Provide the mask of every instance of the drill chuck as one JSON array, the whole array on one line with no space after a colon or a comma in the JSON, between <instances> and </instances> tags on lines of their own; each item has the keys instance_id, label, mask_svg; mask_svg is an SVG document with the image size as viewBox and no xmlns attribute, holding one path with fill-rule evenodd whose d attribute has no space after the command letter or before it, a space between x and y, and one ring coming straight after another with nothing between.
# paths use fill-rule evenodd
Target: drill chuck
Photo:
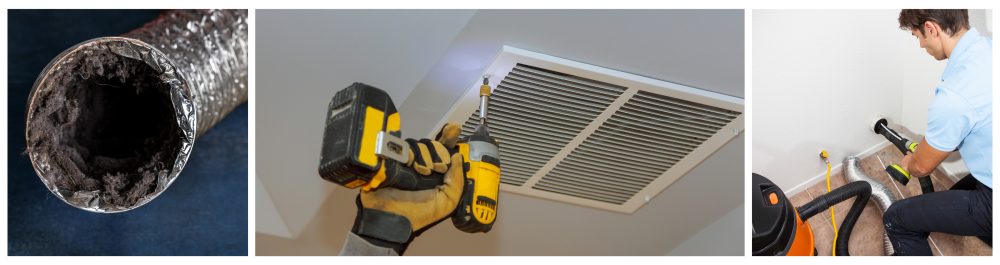
<instances>
[{"instance_id":1,"label":"drill chuck","mask_svg":"<svg viewBox=\"0 0 1000 265\"><path fill-rule=\"evenodd\" d=\"M479 116L479 120L481 125L485 125L487 121L487 113L489 98L491 95L491 88L489 85L489 75L485 75L483 80L483 84L480 88L480 101Z\"/></svg>"}]
</instances>

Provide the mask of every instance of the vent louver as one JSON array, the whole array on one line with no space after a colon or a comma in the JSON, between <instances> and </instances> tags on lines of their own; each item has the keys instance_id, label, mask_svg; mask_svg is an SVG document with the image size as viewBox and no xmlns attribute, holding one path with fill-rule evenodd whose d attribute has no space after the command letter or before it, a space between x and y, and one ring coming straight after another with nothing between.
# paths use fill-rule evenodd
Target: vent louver
<instances>
[{"instance_id":1,"label":"vent louver","mask_svg":"<svg viewBox=\"0 0 1000 265\"><path fill-rule=\"evenodd\" d=\"M491 135L500 142L502 191L629 214L632 213L744 131L743 99L546 55L504 46L480 74L489 74L494 89L490 99L488 123ZM479 89L482 79L476 79L436 127L451 122L464 124L462 136L470 135L478 123ZM742 180L744 176L733 176L734 181Z\"/></svg>"},{"instance_id":2,"label":"vent louver","mask_svg":"<svg viewBox=\"0 0 1000 265\"><path fill-rule=\"evenodd\" d=\"M593 200L617 204L623 204L739 115L737 112L645 92L639 91L595 132L591 135L567 157L532 188Z\"/></svg>"},{"instance_id":3,"label":"vent louver","mask_svg":"<svg viewBox=\"0 0 1000 265\"><path fill-rule=\"evenodd\" d=\"M624 92L625 88L520 64L518 64L496 88L492 94L488 112L491 116L488 124L491 135L501 143L501 183L521 186ZM462 136L470 135L479 122L477 109L464 124Z\"/></svg>"}]
</instances>

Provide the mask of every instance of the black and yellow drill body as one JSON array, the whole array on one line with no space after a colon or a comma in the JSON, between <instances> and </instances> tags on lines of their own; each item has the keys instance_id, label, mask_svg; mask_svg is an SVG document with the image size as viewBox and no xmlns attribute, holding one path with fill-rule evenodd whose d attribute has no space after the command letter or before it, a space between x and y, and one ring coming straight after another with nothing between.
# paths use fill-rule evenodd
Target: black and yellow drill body
<instances>
[{"instance_id":1,"label":"black and yellow drill body","mask_svg":"<svg viewBox=\"0 0 1000 265\"><path fill-rule=\"evenodd\" d=\"M905 155L909 152L915 152L917 147L919 144L903 137L893 130L887 127L887 119L879 119L875 124L874 131L877 133L882 135L894 145L899 151ZM909 180L911 179L911 175L900 166L895 164L891 164L884 169L891 177L903 185L907 185ZM930 177L923 177L918 179L920 183L923 194L933 192L933 184Z\"/></svg>"},{"instance_id":2,"label":"black and yellow drill body","mask_svg":"<svg viewBox=\"0 0 1000 265\"><path fill-rule=\"evenodd\" d=\"M459 140L457 146L464 159L463 169L466 175L465 192L456 212L452 219L456 227L461 230L469 233L486 232L490 231L497 215L500 168L499 143L492 137L488 136L488 129L481 125L477 128L476 133Z\"/></svg>"},{"instance_id":3,"label":"black and yellow drill body","mask_svg":"<svg viewBox=\"0 0 1000 265\"><path fill-rule=\"evenodd\" d=\"M488 100L492 89L488 86L488 75L484 80L484 84L480 90L480 123L475 129L473 134L459 140L457 146L463 157L463 169L466 175L465 190L452 221L459 230L470 233L484 233L490 231L496 219L497 214L500 172L500 165L499 144L497 140L489 135L489 130L486 124Z\"/></svg>"}]
</instances>

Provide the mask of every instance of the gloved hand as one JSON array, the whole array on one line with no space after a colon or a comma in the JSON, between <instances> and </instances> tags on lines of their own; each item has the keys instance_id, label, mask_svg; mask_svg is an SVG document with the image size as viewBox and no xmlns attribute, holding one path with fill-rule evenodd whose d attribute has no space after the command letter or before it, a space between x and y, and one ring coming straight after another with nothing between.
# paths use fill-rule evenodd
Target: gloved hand
<instances>
[{"instance_id":1,"label":"gloved hand","mask_svg":"<svg viewBox=\"0 0 1000 265\"><path fill-rule=\"evenodd\" d=\"M351 231L374 245L394 249L400 256L416 236L452 215L460 200L464 187L463 158L455 147L462 127L454 123L448 123L442 128L433 141L426 139L419 140L407 139L411 146L407 166L412 166L418 173L428 177L436 177L443 178L443 184L431 189L410 191L387 187L378 188L367 191L362 190L356 200L359 211Z\"/></svg>"}]
</instances>

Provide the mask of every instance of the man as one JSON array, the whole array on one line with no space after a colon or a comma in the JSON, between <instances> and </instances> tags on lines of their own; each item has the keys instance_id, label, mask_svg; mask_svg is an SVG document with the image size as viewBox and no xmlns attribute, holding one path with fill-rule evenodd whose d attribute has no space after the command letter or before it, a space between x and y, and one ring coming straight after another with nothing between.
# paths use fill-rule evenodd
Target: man
<instances>
[{"instance_id":1,"label":"man","mask_svg":"<svg viewBox=\"0 0 1000 265\"><path fill-rule=\"evenodd\" d=\"M399 190L394 188L380 188L368 191L362 190L356 200L358 211L355 221L340 254L345 256L362 255L370 256L379 255L402 255L415 237L451 216L458 204L464 188L463 157L455 148L462 127L455 123L447 123L432 141L428 139L417 140L405 139L410 143L411 151L406 165L413 168L420 174L428 178L443 178L443 184L433 189L414 191Z\"/></svg>"},{"instance_id":2,"label":"man","mask_svg":"<svg viewBox=\"0 0 1000 265\"><path fill-rule=\"evenodd\" d=\"M969 26L967 10L903 10L899 17L900 28L911 32L919 41L921 47L937 60L949 60L942 76L942 83L936 88L934 100L929 109L928 126L925 136L915 152L907 153L900 165L914 177L926 177L952 152L958 150L971 173L954 185L951 190L935 192L901 200L891 206L883 216L885 230L898 255L932 255L927 237L931 231L966 236L978 236L991 246L992 223L992 39L981 36L977 29Z\"/></svg>"}]
</instances>

